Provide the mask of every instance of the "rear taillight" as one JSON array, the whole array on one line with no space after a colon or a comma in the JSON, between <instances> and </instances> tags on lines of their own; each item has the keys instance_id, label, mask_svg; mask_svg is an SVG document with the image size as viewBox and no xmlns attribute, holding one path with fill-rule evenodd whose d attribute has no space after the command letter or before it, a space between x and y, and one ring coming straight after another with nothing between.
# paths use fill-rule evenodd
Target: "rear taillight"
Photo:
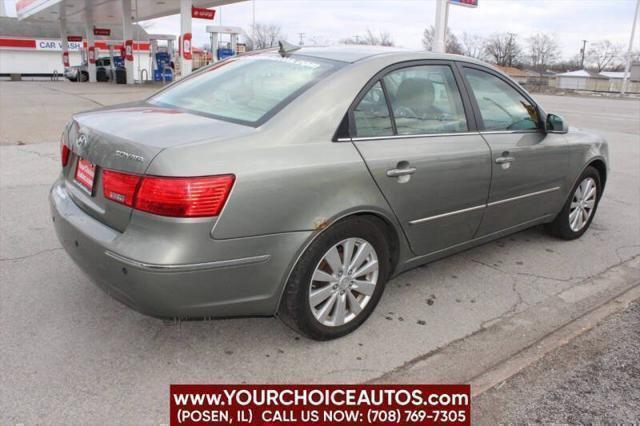
<instances>
[{"instance_id":1,"label":"rear taillight","mask_svg":"<svg viewBox=\"0 0 640 426\"><path fill-rule=\"evenodd\" d=\"M180 217L200 217L215 216L219 214L226 201L235 178L233 175L184 178L156 177L143 177L136 198L135 205L136 209L165 216Z\"/></svg>"},{"instance_id":2,"label":"rear taillight","mask_svg":"<svg viewBox=\"0 0 640 426\"><path fill-rule=\"evenodd\" d=\"M200 177L162 177L150 176L146 177L107 170L103 171L103 193L105 198L129 206L139 210L164 216L179 217L205 217L218 215L225 203L235 179L235 175L224 175Z\"/></svg>"},{"instance_id":3,"label":"rear taillight","mask_svg":"<svg viewBox=\"0 0 640 426\"><path fill-rule=\"evenodd\" d=\"M129 206L133 206L134 199L137 188L141 178L140 176L118 172L110 170L103 170L103 193L104 197L113 201Z\"/></svg>"},{"instance_id":4,"label":"rear taillight","mask_svg":"<svg viewBox=\"0 0 640 426\"><path fill-rule=\"evenodd\" d=\"M61 143L61 163L63 168L66 167L69 161L70 154L70 150L68 146L62 142Z\"/></svg>"}]
</instances>

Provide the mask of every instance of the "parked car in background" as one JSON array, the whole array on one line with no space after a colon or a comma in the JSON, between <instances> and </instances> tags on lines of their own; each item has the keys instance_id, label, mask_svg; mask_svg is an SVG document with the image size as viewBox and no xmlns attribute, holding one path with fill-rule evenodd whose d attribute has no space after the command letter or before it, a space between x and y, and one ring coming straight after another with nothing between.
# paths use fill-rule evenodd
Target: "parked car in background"
<instances>
[{"instance_id":1,"label":"parked car in background","mask_svg":"<svg viewBox=\"0 0 640 426\"><path fill-rule=\"evenodd\" d=\"M49 195L56 234L69 255L100 286L117 299L145 314L163 318L210 318L236 316L276 315L301 333L318 340L340 337L358 328L374 310L389 279L409 269L542 223L553 235L568 240L580 237L591 224L607 179L608 144L601 137L571 128L558 116L547 112L516 82L483 62L461 56L378 48L333 47L292 49L235 57L202 69L144 101L75 115L62 134L62 170Z\"/></svg>"},{"instance_id":2,"label":"parked car in background","mask_svg":"<svg viewBox=\"0 0 640 426\"><path fill-rule=\"evenodd\" d=\"M89 80L88 65L85 61L83 64L75 66L66 67L64 71L64 76L69 80L74 82L78 81L85 82ZM114 78L113 75L110 57L103 57L96 59L96 67L97 81L105 82L106 81L110 81ZM116 59L115 67L121 66Z\"/></svg>"}]
</instances>

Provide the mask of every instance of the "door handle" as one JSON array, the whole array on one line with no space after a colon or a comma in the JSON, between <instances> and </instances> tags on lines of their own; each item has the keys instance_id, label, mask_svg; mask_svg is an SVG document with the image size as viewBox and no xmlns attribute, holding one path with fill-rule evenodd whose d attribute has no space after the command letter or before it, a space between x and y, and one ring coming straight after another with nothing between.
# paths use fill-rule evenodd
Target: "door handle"
<instances>
[{"instance_id":1,"label":"door handle","mask_svg":"<svg viewBox=\"0 0 640 426\"><path fill-rule=\"evenodd\" d=\"M516 160L514 159L516 158L509 156L503 156L505 157L500 157L496 158L495 163L500 164L510 163Z\"/></svg>"},{"instance_id":2,"label":"door handle","mask_svg":"<svg viewBox=\"0 0 640 426\"><path fill-rule=\"evenodd\" d=\"M408 167L404 168L400 168L392 169L386 171L386 175L389 177L399 177L404 176L411 175L415 173L417 169L414 167Z\"/></svg>"}]
</instances>

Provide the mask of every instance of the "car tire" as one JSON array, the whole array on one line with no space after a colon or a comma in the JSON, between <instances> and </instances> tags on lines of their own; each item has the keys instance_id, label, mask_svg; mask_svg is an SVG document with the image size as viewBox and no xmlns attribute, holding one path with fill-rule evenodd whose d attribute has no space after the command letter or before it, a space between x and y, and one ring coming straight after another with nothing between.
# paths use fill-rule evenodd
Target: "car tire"
<instances>
[{"instance_id":1,"label":"car tire","mask_svg":"<svg viewBox=\"0 0 640 426\"><path fill-rule=\"evenodd\" d=\"M601 178L597 169L590 166L583 171L572 190L562 210L553 221L546 226L549 233L559 238L566 240L572 240L581 237L589 227L595 215L602 192ZM593 186L593 196L589 198L589 193L585 194L581 193L586 189L590 193Z\"/></svg>"},{"instance_id":2,"label":"car tire","mask_svg":"<svg viewBox=\"0 0 640 426\"><path fill-rule=\"evenodd\" d=\"M336 223L321 233L308 247L298 260L290 275L277 316L286 324L298 332L314 340L330 340L349 334L361 325L369 316L379 301L390 272L391 263L384 223L374 217L356 216ZM344 268L343 273L333 271L336 261ZM361 271L373 271L377 260L377 272L357 275ZM320 304L314 304L319 300L310 296L324 298ZM354 266L351 271L344 266L350 264ZM345 253L350 253L347 257L349 261L345 263ZM332 277L332 281L328 281L328 275ZM318 276L321 280L312 280Z\"/></svg>"},{"instance_id":3,"label":"car tire","mask_svg":"<svg viewBox=\"0 0 640 426\"><path fill-rule=\"evenodd\" d=\"M80 82L87 82L89 80L89 76L88 73L84 72L81 72L78 77Z\"/></svg>"}]
</instances>

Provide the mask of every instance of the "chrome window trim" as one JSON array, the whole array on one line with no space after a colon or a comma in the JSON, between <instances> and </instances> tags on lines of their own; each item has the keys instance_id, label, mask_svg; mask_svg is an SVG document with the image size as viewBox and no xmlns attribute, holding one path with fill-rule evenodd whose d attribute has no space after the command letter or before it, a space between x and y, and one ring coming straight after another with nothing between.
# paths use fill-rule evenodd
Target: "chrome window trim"
<instances>
[{"instance_id":1,"label":"chrome window trim","mask_svg":"<svg viewBox=\"0 0 640 426\"><path fill-rule=\"evenodd\" d=\"M408 139L421 138L445 137L454 136L478 135L481 134L477 131L470 132L465 132L443 133L416 134L408 135L391 135L385 136L365 137L343 138L337 140L340 141L343 139L346 141L348 140L356 142L357 141L380 140Z\"/></svg>"},{"instance_id":2,"label":"chrome window trim","mask_svg":"<svg viewBox=\"0 0 640 426\"><path fill-rule=\"evenodd\" d=\"M409 221L409 225L414 225L431 221L459 214L461 214L479 210L486 208L491 207L526 198L560 190L561 188L558 186L543 190L525 194L481 205L436 215Z\"/></svg>"},{"instance_id":3,"label":"chrome window trim","mask_svg":"<svg viewBox=\"0 0 640 426\"><path fill-rule=\"evenodd\" d=\"M442 218L478 210L486 208L487 204L482 204L484 205L480 205L450 212L424 218L420 219L413 220L409 222L410 225L414 225Z\"/></svg>"},{"instance_id":4,"label":"chrome window trim","mask_svg":"<svg viewBox=\"0 0 640 426\"><path fill-rule=\"evenodd\" d=\"M157 264L142 262L125 257L106 249L105 254L114 259L135 268L155 272L183 272L203 270L224 268L265 262L269 261L271 256L266 254L257 256L235 259L224 260L200 263L188 264Z\"/></svg>"},{"instance_id":5,"label":"chrome window trim","mask_svg":"<svg viewBox=\"0 0 640 426\"><path fill-rule=\"evenodd\" d=\"M501 134L518 134L523 133L521 134L530 133L538 133L542 130L540 129L528 129L524 130L482 130L478 132L482 135Z\"/></svg>"},{"instance_id":6,"label":"chrome window trim","mask_svg":"<svg viewBox=\"0 0 640 426\"><path fill-rule=\"evenodd\" d=\"M540 132L540 129L530 129L526 130L514 130L476 131L457 132L445 133L411 134L413 135L397 135L375 136L367 137L339 138L335 140L338 142L380 140L406 139L421 138L429 138L442 136L443 137L455 136L478 135L507 134L521 134L536 133Z\"/></svg>"}]
</instances>

